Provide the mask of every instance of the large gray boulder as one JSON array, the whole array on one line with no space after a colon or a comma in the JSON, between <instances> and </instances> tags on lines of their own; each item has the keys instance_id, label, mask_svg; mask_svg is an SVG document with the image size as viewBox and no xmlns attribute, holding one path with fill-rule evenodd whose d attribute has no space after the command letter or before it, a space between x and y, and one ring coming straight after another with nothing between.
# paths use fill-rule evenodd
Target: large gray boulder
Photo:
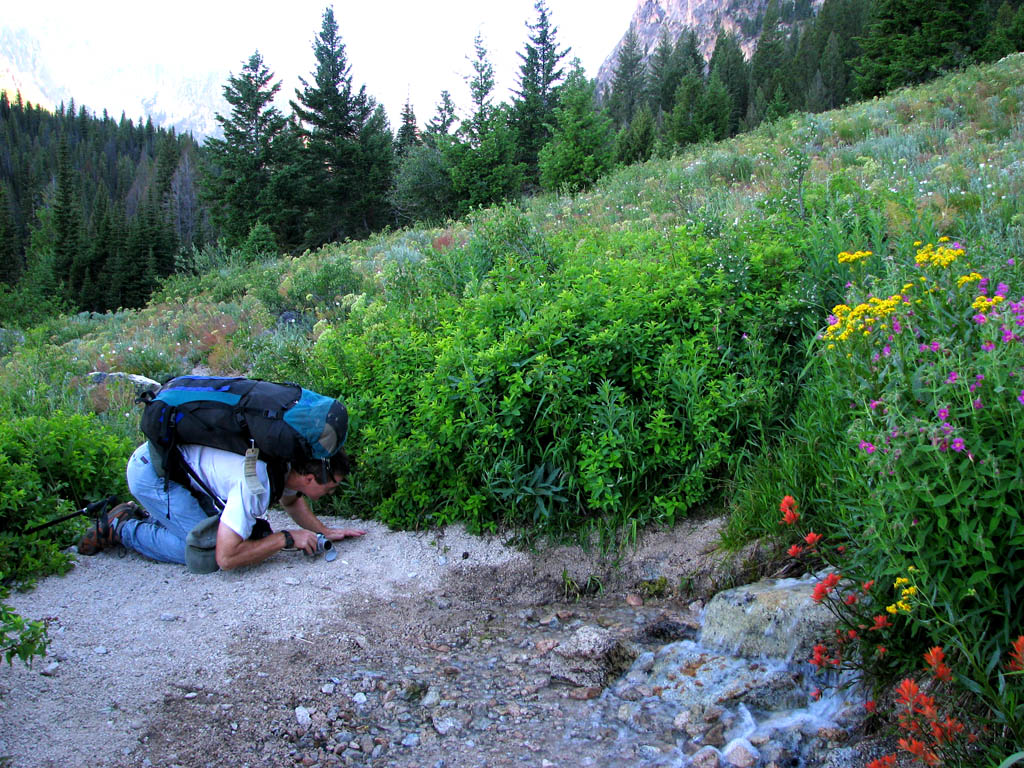
<instances>
[{"instance_id":1,"label":"large gray boulder","mask_svg":"<svg viewBox=\"0 0 1024 768\"><path fill-rule=\"evenodd\" d=\"M760 658L802 662L811 658L814 646L830 637L837 621L824 603L815 603L812 598L813 588L825 575L818 574L797 579L764 580L716 594L706 607L699 642L706 647L752 659Z\"/></svg>"}]
</instances>

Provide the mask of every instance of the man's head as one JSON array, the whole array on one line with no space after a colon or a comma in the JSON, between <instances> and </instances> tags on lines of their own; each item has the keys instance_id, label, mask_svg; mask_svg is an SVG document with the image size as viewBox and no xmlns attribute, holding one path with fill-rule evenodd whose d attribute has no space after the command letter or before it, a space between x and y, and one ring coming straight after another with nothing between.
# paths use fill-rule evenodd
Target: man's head
<instances>
[{"instance_id":1,"label":"man's head","mask_svg":"<svg viewBox=\"0 0 1024 768\"><path fill-rule=\"evenodd\" d=\"M319 498L333 491L337 486L351 471L351 461L343 449L340 449L328 459L310 459L303 463L292 465L292 472L286 484L291 488L300 492L313 499Z\"/></svg>"}]
</instances>

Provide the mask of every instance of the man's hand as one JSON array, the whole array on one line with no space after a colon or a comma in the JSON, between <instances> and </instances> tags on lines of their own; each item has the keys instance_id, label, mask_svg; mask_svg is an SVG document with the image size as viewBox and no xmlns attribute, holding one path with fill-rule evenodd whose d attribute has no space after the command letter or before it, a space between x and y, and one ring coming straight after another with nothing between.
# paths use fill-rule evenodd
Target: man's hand
<instances>
[{"instance_id":1,"label":"man's hand","mask_svg":"<svg viewBox=\"0 0 1024 768\"><path fill-rule=\"evenodd\" d=\"M304 529L293 530L289 528L289 533L292 535L296 549L301 550L310 555L315 554L317 549L317 534L311 531Z\"/></svg>"},{"instance_id":2,"label":"man's hand","mask_svg":"<svg viewBox=\"0 0 1024 768\"><path fill-rule=\"evenodd\" d=\"M325 528L323 535L328 539L332 541L339 541L345 538L362 536L366 534L366 530L351 529Z\"/></svg>"}]
</instances>

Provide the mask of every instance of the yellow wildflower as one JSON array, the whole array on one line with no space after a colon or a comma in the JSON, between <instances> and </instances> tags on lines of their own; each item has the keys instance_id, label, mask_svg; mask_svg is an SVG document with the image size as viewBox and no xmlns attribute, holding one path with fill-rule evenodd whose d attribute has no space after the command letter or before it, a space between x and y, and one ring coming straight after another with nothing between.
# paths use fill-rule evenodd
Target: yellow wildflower
<instances>
[{"instance_id":1,"label":"yellow wildflower","mask_svg":"<svg viewBox=\"0 0 1024 768\"><path fill-rule=\"evenodd\" d=\"M949 267L958 257L963 255L965 251L961 248L953 248L943 245L936 247L930 242L917 251L915 258L916 264L920 266L932 265L944 268ZM940 243L949 240L940 238Z\"/></svg>"},{"instance_id":2,"label":"yellow wildflower","mask_svg":"<svg viewBox=\"0 0 1024 768\"><path fill-rule=\"evenodd\" d=\"M859 250L853 253L845 251L838 254L838 259L839 263L850 263L867 258L872 255L871 251L864 250L864 251Z\"/></svg>"},{"instance_id":3,"label":"yellow wildflower","mask_svg":"<svg viewBox=\"0 0 1024 768\"><path fill-rule=\"evenodd\" d=\"M958 287L962 287L964 285L968 283L983 280L982 275L976 272L971 273L960 277L957 282Z\"/></svg>"},{"instance_id":4,"label":"yellow wildflower","mask_svg":"<svg viewBox=\"0 0 1024 768\"><path fill-rule=\"evenodd\" d=\"M983 313L989 311L996 305L1004 301L1004 297L998 295L989 299L986 295L981 295L975 299L971 306L978 311Z\"/></svg>"}]
</instances>

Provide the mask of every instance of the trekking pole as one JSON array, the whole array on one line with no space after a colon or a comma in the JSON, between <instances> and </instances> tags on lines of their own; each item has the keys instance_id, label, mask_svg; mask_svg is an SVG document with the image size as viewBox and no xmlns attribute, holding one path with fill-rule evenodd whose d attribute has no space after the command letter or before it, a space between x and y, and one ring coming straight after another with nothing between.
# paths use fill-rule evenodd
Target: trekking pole
<instances>
[{"instance_id":1,"label":"trekking pole","mask_svg":"<svg viewBox=\"0 0 1024 768\"><path fill-rule=\"evenodd\" d=\"M94 502L79 510L24 531L23 534L31 534L78 516L93 516L98 517L105 513L108 506L117 503L118 498L115 494L102 500Z\"/></svg>"}]
</instances>

